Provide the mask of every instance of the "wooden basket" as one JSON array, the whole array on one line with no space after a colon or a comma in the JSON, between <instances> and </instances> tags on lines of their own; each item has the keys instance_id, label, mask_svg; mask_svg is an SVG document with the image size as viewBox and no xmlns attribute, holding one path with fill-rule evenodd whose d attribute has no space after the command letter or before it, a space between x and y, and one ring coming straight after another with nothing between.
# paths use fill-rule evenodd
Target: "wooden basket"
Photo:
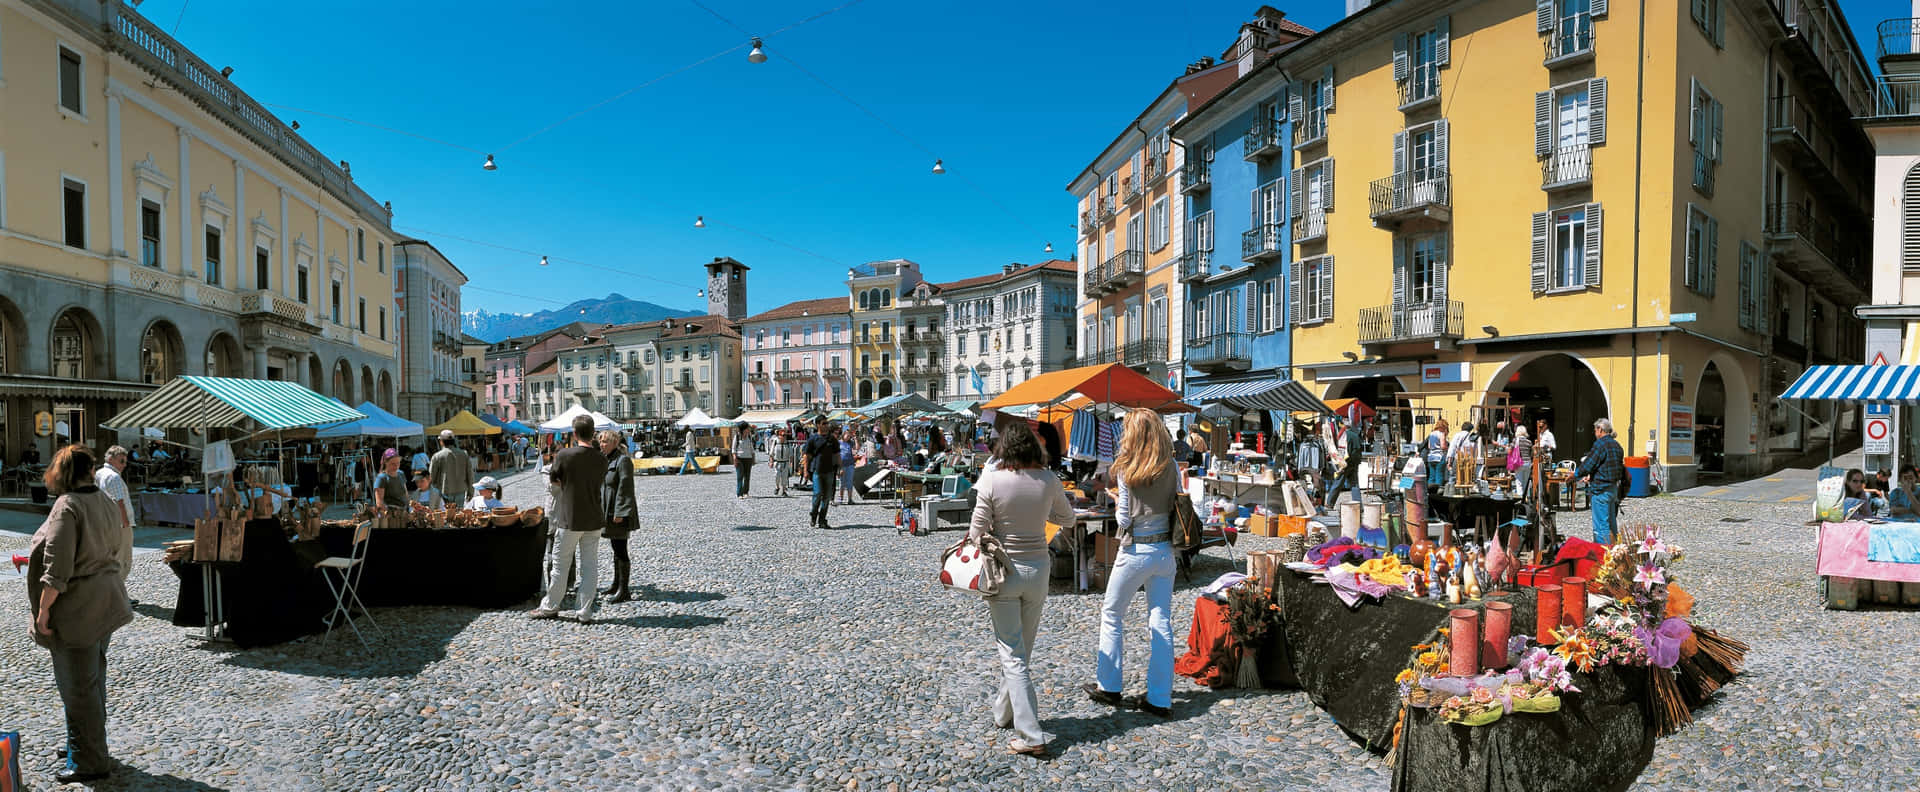
<instances>
[{"instance_id":1,"label":"wooden basket","mask_svg":"<svg viewBox=\"0 0 1920 792\"><path fill-rule=\"evenodd\" d=\"M520 520L519 510L514 507L500 507L492 510L491 515L492 525L496 527L505 527L513 525Z\"/></svg>"}]
</instances>

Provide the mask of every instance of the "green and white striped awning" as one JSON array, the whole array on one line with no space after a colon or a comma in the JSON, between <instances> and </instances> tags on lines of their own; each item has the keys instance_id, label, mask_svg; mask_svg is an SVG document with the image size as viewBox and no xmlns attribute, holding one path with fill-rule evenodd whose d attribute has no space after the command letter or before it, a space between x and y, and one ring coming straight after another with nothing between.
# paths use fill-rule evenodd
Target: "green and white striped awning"
<instances>
[{"instance_id":1,"label":"green and white striped awning","mask_svg":"<svg viewBox=\"0 0 1920 792\"><path fill-rule=\"evenodd\" d=\"M293 382L192 376L178 377L103 424L108 429L235 427L252 420L260 429L287 429L307 427L324 427L363 419L369 416Z\"/></svg>"}]
</instances>

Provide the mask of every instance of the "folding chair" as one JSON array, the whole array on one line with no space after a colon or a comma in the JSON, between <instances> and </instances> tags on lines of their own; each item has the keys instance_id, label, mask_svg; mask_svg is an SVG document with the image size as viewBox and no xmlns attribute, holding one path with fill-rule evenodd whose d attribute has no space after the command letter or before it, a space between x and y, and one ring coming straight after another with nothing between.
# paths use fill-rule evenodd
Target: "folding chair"
<instances>
[{"instance_id":1,"label":"folding chair","mask_svg":"<svg viewBox=\"0 0 1920 792\"><path fill-rule=\"evenodd\" d=\"M1177 553L1177 570L1179 575L1185 577L1190 581L1190 571L1192 559L1209 546L1220 546L1225 548L1230 565L1236 563L1233 552L1233 545L1237 540L1237 531L1225 522L1205 522L1202 526L1199 546Z\"/></svg>"},{"instance_id":2,"label":"folding chair","mask_svg":"<svg viewBox=\"0 0 1920 792\"><path fill-rule=\"evenodd\" d=\"M344 617L349 627L369 652L370 647L354 622L353 612L347 605L349 599L376 629L380 627L357 596L357 584L363 571L367 544L373 525L371 520L356 525L350 557L328 557L316 563L336 600L336 605L327 618L327 630L323 640L328 640L340 617Z\"/></svg>"}]
</instances>

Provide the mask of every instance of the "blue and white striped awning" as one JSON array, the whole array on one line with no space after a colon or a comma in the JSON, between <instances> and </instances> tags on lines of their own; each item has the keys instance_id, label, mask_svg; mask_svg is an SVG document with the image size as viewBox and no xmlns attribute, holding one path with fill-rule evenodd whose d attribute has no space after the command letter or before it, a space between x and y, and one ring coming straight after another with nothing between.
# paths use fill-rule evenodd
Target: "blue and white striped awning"
<instances>
[{"instance_id":1,"label":"blue and white striped awning","mask_svg":"<svg viewBox=\"0 0 1920 792\"><path fill-rule=\"evenodd\" d=\"M1185 399L1193 403L1224 402L1243 409L1279 410L1289 412L1314 412L1332 414L1325 403L1311 394L1305 387L1290 379L1267 379L1213 384L1203 386L1186 394Z\"/></svg>"},{"instance_id":2,"label":"blue and white striped awning","mask_svg":"<svg viewBox=\"0 0 1920 792\"><path fill-rule=\"evenodd\" d=\"M1854 403L1875 403L1920 405L1920 365L1819 365L1810 367L1779 397L1784 400L1827 400Z\"/></svg>"}]
</instances>

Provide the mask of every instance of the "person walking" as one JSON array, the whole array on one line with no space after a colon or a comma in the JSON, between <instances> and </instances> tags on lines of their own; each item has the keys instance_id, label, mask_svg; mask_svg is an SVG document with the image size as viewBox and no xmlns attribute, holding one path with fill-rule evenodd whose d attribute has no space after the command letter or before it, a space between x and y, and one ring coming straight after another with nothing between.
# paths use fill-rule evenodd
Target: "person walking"
<instances>
[{"instance_id":1,"label":"person walking","mask_svg":"<svg viewBox=\"0 0 1920 792\"><path fill-rule=\"evenodd\" d=\"M597 577L598 546L604 522L599 493L608 465L606 457L594 446L594 420L582 414L572 421L573 445L555 455L549 477L559 489L550 518L557 535L546 594L539 606L528 614L531 619L550 619L559 616L559 605L568 588L568 571L577 551L580 582L578 589L578 609L570 614L583 623L591 622L594 612Z\"/></svg>"},{"instance_id":2,"label":"person walking","mask_svg":"<svg viewBox=\"0 0 1920 792\"><path fill-rule=\"evenodd\" d=\"M602 429L597 436L600 450L606 456L606 468L601 483L600 499L604 522L604 535L609 540L613 553L613 579L610 585L599 593L611 595L609 603L623 603L631 599L628 586L630 565L627 541L637 514L634 471L619 433Z\"/></svg>"},{"instance_id":3,"label":"person walking","mask_svg":"<svg viewBox=\"0 0 1920 792\"><path fill-rule=\"evenodd\" d=\"M1588 487L1595 542L1604 545L1612 545L1622 491L1625 485L1624 451L1614 436L1612 424L1608 418L1603 417L1593 421L1595 444L1578 469L1576 475Z\"/></svg>"},{"instance_id":4,"label":"person walking","mask_svg":"<svg viewBox=\"0 0 1920 792\"><path fill-rule=\"evenodd\" d=\"M753 466L756 456L756 446L752 430L744 426L736 429L732 444L733 465L736 473L736 497L743 500L749 495Z\"/></svg>"},{"instance_id":5,"label":"person walking","mask_svg":"<svg viewBox=\"0 0 1920 792\"><path fill-rule=\"evenodd\" d=\"M838 474L839 489L843 505L854 505L856 494L854 479L856 472L856 454L854 440L855 433L853 429L834 427L830 434L837 439L839 451L838 462Z\"/></svg>"},{"instance_id":6,"label":"person walking","mask_svg":"<svg viewBox=\"0 0 1920 792\"><path fill-rule=\"evenodd\" d=\"M767 437L768 464L772 470L775 496L789 497L790 478L792 470L793 445L787 436L787 430L780 429Z\"/></svg>"},{"instance_id":7,"label":"person walking","mask_svg":"<svg viewBox=\"0 0 1920 792\"><path fill-rule=\"evenodd\" d=\"M442 430L439 435L441 449L433 455L428 465L432 485L446 500L462 504L471 498L474 466L472 460L458 445L458 441L452 430Z\"/></svg>"},{"instance_id":8,"label":"person walking","mask_svg":"<svg viewBox=\"0 0 1920 792\"><path fill-rule=\"evenodd\" d=\"M1016 422L1002 432L994 453L1000 460L999 470L984 475L975 487L976 501L969 528L972 537L990 534L999 540L1012 563L998 592L987 599L1002 670L1001 684L990 708L995 725L1015 732L1008 744L1009 752L1044 758L1052 735L1042 731L1037 715L1038 701L1029 666L1048 590L1051 565L1045 524L1070 525L1076 517L1059 478L1046 470L1047 456L1040 442L1024 422Z\"/></svg>"},{"instance_id":9,"label":"person walking","mask_svg":"<svg viewBox=\"0 0 1920 792\"><path fill-rule=\"evenodd\" d=\"M115 544L122 582L130 575L134 537L133 530L137 524L133 503L122 473L130 460L128 450L119 444L108 448L105 455L105 462L92 474L95 485L112 500L119 509L121 520L113 529L116 537Z\"/></svg>"},{"instance_id":10,"label":"person walking","mask_svg":"<svg viewBox=\"0 0 1920 792\"><path fill-rule=\"evenodd\" d=\"M698 475L701 471L695 455L696 449L694 432L690 429L685 434L683 444L683 465L676 475L683 475L690 471Z\"/></svg>"},{"instance_id":11,"label":"person walking","mask_svg":"<svg viewBox=\"0 0 1920 792\"><path fill-rule=\"evenodd\" d=\"M1518 466L1512 471L1516 489L1516 495L1524 501L1531 489L1531 479L1533 468L1533 445L1524 424L1516 424L1513 428L1513 448L1518 460Z\"/></svg>"},{"instance_id":12,"label":"person walking","mask_svg":"<svg viewBox=\"0 0 1920 792\"><path fill-rule=\"evenodd\" d=\"M42 478L49 492L57 497L48 517L30 540L28 584L32 640L50 651L53 675L66 717L65 765L54 777L58 784L81 783L106 779L114 769L107 745L106 654L111 634L133 618L120 561L119 535L125 518L118 505L95 484L93 453L81 445L70 445L58 451Z\"/></svg>"},{"instance_id":13,"label":"person walking","mask_svg":"<svg viewBox=\"0 0 1920 792\"><path fill-rule=\"evenodd\" d=\"M1342 490L1350 489L1359 495L1359 468L1365 445L1364 435L1357 423L1348 421L1344 435L1344 466L1329 489L1325 506L1330 509L1336 508Z\"/></svg>"},{"instance_id":14,"label":"person walking","mask_svg":"<svg viewBox=\"0 0 1920 792\"><path fill-rule=\"evenodd\" d=\"M827 521L828 508L833 502L835 483L842 458L840 453L841 447L837 427L827 427L810 438L805 448L805 457L807 469L812 485L812 502L810 512L810 526L823 529L830 527Z\"/></svg>"},{"instance_id":15,"label":"person walking","mask_svg":"<svg viewBox=\"0 0 1920 792\"><path fill-rule=\"evenodd\" d=\"M1097 703L1135 708L1162 718L1170 718L1174 657L1171 623L1172 595L1176 563L1170 541L1172 509L1181 484L1167 431L1153 410L1137 408L1126 413L1119 450L1111 467L1119 487L1115 511L1118 547L1102 606L1096 669L1097 683L1083 684L1083 690ZM1123 619L1134 594L1144 588L1147 596L1150 647L1145 696L1123 696Z\"/></svg>"}]
</instances>

